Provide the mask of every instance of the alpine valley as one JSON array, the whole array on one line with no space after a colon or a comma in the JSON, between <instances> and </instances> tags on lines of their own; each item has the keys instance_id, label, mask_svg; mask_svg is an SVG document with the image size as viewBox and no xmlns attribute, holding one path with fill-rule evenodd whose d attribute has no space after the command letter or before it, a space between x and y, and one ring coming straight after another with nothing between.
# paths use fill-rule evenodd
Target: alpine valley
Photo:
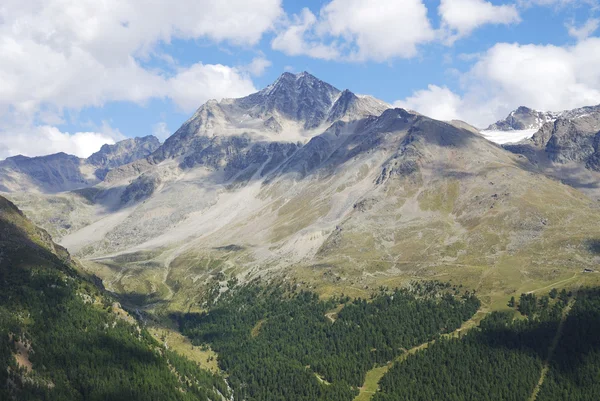
<instances>
[{"instance_id":1,"label":"alpine valley","mask_svg":"<svg viewBox=\"0 0 600 401\"><path fill-rule=\"evenodd\" d=\"M571 343L559 340L562 329L579 342L593 341L592 328L598 325L599 293L582 287L600 285L596 269L600 259L600 106L557 112L541 112L522 107L483 131L461 121L441 121L336 87L305 73L285 73L265 89L244 98L207 101L163 144L153 137L130 139L104 148L85 160L63 154L32 158L17 156L0 162L0 189L25 215L5 200L5 223L54 266L53 279L72 288L71 298L85 300L78 308L103 310L100 318L123 327L112 344L116 347L132 335L145 338L136 350L153 356L154 373L167 388L181 386L177 400L222 397L238 400L414 400L517 400L592 399L599 385L586 382L586 370L597 373L598 347L568 352ZM219 374L199 373L167 352L169 347ZM41 372L35 385L48 391L59 377ZM17 323L30 321L25 307L17 314L1 310ZM585 355L572 378L568 373L572 355ZM579 379L588 388L579 399L556 395L575 394ZM18 344L36 349L36 340L23 335ZM12 365L9 379L18 383L16 372L27 373ZM431 366L449 366L432 374ZM154 343L146 328L163 344ZM26 266L41 264L38 256ZM68 372L64 383L73 383Z\"/></svg>"}]
</instances>

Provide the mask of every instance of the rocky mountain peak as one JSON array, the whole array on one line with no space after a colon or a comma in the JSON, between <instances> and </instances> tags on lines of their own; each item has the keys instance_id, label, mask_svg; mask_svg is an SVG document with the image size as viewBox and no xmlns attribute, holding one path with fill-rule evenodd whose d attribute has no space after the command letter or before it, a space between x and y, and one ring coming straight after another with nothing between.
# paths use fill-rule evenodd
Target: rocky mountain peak
<instances>
[{"instance_id":1,"label":"rocky mountain peak","mask_svg":"<svg viewBox=\"0 0 600 401\"><path fill-rule=\"evenodd\" d=\"M239 107L246 110L253 117L267 118L278 114L285 118L303 123L305 129L316 128L326 119L330 109L340 94L340 90L306 72L295 74L285 72L275 82L259 92L237 100L235 104Z\"/></svg>"},{"instance_id":2,"label":"rocky mountain peak","mask_svg":"<svg viewBox=\"0 0 600 401\"><path fill-rule=\"evenodd\" d=\"M378 116L391 106L386 103L369 96L357 95L348 90L342 91L306 72L295 74L285 72L270 85L256 93L237 99L224 99L220 102L210 101L201 106L191 118L182 125L175 134L166 140L164 144L152 157L156 163L168 158L184 156L189 160L197 160L197 154L206 153L208 145L220 142L207 139L219 137L234 137L243 138L243 142L255 142L304 143L324 131L338 121L348 122L362 119L368 116Z\"/></svg>"},{"instance_id":3,"label":"rocky mountain peak","mask_svg":"<svg viewBox=\"0 0 600 401\"><path fill-rule=\"evenodd\" d=\"M487 128L488 131L514 131L538 129L542 127L545 123L554 121L558 117L559 113L539 111L524 106L520 106L515 110L509 113L509 115L503 120L498 121Z\"/></svg>"},{"instance_id":4,"label":"rocky mountain peak","mask_svg":"<svg viewBox=\"0 0 600 401\"><path fill-rule=\"evenodd\" d=\"M142 159L148 156L160 147L161 143L155 136L150 135L143 137L129 138L118 142L114 144L106 144L102 146L100 150L86 159L86 162L99 168L95 171L95 175L101 180L106 176L106 174L110 169L130 163L136 160Z\"/></svg>"}]
</instances>

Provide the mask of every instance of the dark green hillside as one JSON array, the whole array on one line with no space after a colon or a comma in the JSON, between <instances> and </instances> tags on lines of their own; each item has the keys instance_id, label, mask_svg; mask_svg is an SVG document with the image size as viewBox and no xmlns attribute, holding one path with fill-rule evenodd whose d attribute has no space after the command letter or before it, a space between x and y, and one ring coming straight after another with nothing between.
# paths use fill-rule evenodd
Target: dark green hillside
<instances>
[{"instance_id":1,"label":"dark green hillside","mask_svg":"<svg viewBox=\"0 0 600 401\"><path fill-rule=\"evenodd\" d=\"M222 379L199 369L196 365L158 345L145 330L139 328L128 314L98 291L95 286L81 278L74 269L66 250L54 244L46 232L35 227L12 203L0 196L0 400L7 400L172 400L221 400L216 389L227 395L228 391Z\"/></svg>"},{"instance_id":2,"label":"dark green hillside","mask_svg":"<svg viewBox=\"0 0 600 401\"><path fill-rule=\"evenodd\" d=\"M577 401L595 401L600 399L600 289L591 289L579 291L574 304L565 322L561 336L550 364L550 368L537 398L538 401L564 400Z\"/></svg>"},{"instance_id":3,"label":"dark green hillside","mask_svg":"<svg viewBox=\"0 0 600 401\"><path fill-rule=\"evenodd\" d=\"M219 366L227 372L236 400L290 401L295 400L350 401L356 396L368 370L392 360L409 348L455 330L475 313L480 305L479 300L472 294L460 294L449 286L432 283L417 285L410 290L383 291L368 301L359 299L351 301L347 298L322 301L312 292L296 292L284 287L264 287L257 283L228 291L223 294L207 313L183 315L180 319L182 330L196 345L209 344L219 355Z\"/></svg>"},{"instance_id":4,"label":"dark green hillside","mask_svg":"<svg viewBox=\"0 0 600 401\"><path fill-rule=\"evenodd\" d=\"M549 318L543 322L528 320L514 320L511 312L494 312L482 321L479 328L470 330L463 338L444 339L394 365L380 381L381 392L375 395L374 401L408 400L413 401L444 400L461 401L465 400L494 401L506 400L526 401L532 393L539 379L543 362L556 329L558 317Z\"/></svg>"}]
</instances>

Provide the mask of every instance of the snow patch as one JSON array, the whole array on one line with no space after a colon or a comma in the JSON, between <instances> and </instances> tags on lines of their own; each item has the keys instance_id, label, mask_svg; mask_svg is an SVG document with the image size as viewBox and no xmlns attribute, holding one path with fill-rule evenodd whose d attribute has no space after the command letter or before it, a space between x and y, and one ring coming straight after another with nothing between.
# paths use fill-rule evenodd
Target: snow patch
<instances>
[{"instance_id":1,"label":"snow patch","mask_svg":"<svg viewBox=\"0 0 600 401\"><path fill-rule=\"evenodd\" d=\"M480 131L483 136L487 139L495 143L500 144L515 143L532 137L539 129L527 129L525 130L513 130L509 131L491 130L484 130Z\"/></svg>"}]
</instances>

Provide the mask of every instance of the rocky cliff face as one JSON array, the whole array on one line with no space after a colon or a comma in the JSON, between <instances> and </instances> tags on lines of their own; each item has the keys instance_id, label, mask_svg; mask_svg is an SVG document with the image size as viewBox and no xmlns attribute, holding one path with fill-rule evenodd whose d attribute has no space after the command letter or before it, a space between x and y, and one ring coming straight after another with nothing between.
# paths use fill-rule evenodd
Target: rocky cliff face
<instances>
[{"instance_id":1,"label":"rocky cliff face","mask_svg":"<svg viewBox=\"0 0 600 401\"><path fill-rule=\"evenodd\" d=\"M357 120L370 115L377 116L390 107L386 103L368 96L358 96L347 90L343 92L305 72L298 74L284 73L271 85L256 93L240 99L225 99L220 102L212 100L201 106L192 117L177 130L153 156L154 160L159 161L179 156L191 155L191 159L199 159L194 154L201 152L206 154L207 138L216 137L238 137L237 143L244 147L247 141L262 142L303 143L327 129L333 122Z\"/></svg>"},{"instance_id":2,"label":"rocky cliff face","mask_svg":"<svg viewBox=\"0 0 600 401\"><path fill-rule=\"evenodd\" d=\"M98 168L94 173L98 179L103 180L109 170L135 161L147 157L157 149L161 144L157 137L150 136L126 139L113 145L106 144L97 152L86 159L87 163Z\"/></svg>"},{"instance_id":3,"label":"rocky cliff face","mask_svg":"<svg viewBox=\"0 0 600 401\"><path fill-rule=\"evenodd\" d=\"M561 113L545 112L535 110L522 106L511 112L504 120L501 120L489 126L486 130L495 131L502 131L521 130L538 129L546 123L554 121Z\"/></svg>"},{"instance_id":4,"label":"rocky cliff face","mask_svg":"<svg viewBox=\"0 0 600 401\"><path fill-rule=\"evenodd\" d=\"M533 162L540 162L536 158L536 150L543 150L550 161L556 163L564 163L575 162L580 163L591 169L596 169L597 161L599 157L598 146L600 131L600 106L564 112L555 120L544 124L531 138L515 145L509 145L505 147L514 152L528 155Z\"/></svg>"}]
</instances>

